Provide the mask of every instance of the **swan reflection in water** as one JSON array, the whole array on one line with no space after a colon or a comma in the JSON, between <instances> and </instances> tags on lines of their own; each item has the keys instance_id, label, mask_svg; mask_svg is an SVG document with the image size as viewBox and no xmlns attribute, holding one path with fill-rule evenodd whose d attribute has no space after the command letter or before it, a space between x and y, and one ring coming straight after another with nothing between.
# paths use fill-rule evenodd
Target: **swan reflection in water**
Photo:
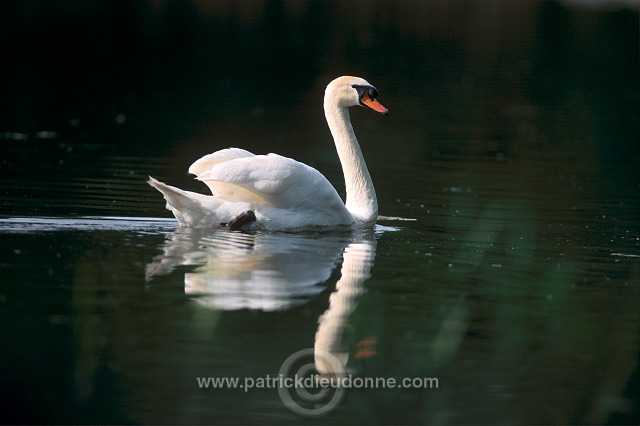
<instances>
[{"instance_id":1,"label":"swan reflection in water","mask_svg":"<svg viewBox=\"0 0 640 426\"><path fill-rule=\"evenodd\" d=\"M177 228L163 245L163 253L155 258L146 268L147 281L157 276L167 274L180 266L196 266L193 270L184 274L185 294L192 296L197 303L206 307L219 310L253 309L268 312L287 310L306 303L326 289L322 283L328 280L342 259L341 275L329 299L329 308L319 317L314 349L335 355L342 365L346 365L349 351L343 344L343 335L348 318L355 309L357 297L364 292L363 283L369 276L374 262L376 242L375 235L395 228L379 226L373 229L354 230L342 233L313 233L303 234L267 233L247 233L185 228ZM334 374L333 368L321 357L316 357L316 368L320 374Z\"/></svg>"}]
</instances>

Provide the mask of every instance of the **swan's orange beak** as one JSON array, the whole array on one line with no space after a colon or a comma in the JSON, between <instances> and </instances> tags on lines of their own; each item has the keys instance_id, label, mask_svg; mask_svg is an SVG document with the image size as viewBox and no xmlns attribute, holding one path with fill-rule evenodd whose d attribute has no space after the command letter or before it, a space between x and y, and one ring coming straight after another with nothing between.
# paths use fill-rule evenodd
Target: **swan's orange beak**
<instances>
[{"instance_id":1,"label":"swan's orange beak","mask_svg":"<svg viewBox=\"0 0 640 426\"><path fill-rule=\"evenodd\" d=\"M385 115L388 115L388 110L376 100L371 97L368 92L366 90L361 98L361 103L366 106L377 112L381 113Z\"/></svg>"}]
</instances>

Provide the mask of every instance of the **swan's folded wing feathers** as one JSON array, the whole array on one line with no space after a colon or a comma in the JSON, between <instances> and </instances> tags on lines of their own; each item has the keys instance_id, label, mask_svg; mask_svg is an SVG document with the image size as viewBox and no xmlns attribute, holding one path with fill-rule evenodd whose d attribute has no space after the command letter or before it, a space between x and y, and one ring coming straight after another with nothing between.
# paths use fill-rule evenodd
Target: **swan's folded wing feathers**
<instances>
[{"instance_id":1,"label":"swan's folded wing feathers","mask_svg":"<svg viewBox=\"0 0 640 426\"><path fill-rule=\"evenodd\" d=\"M298 168L300 163L294 160L274 154L269 154L235 159L222 163L216 164L202 180L206 182L211 181L218 181L238 185L250 190L262 193L273 194L278 193L290 185L287 181Z\"/></svg>"},{"instance_id":2,"label":"swan's folded wing feathers","mask_svg":"<svg viewBox=\"0 0 640 426\"><path fill-rule=\"evenodd\" d=\"M340 198L333 188L321 173L311 167L292 159L271 153L267 155L239 158L216 164L202 180L210 186L217 186L221 183L239 186L263 199L275 207L296 205L302 202L312 201L316 197L333 199L342 205Z\"/></svg>"},{"instance_id":3,"label":"swan's folded wing feathers","mask_svg":"<svg viewBox=\"0 0 640 426\"><path fill-rule=\"evenodd\" d=\"M254 154L246 150L238 148L226 148L204 156L193 163L189 168L189 173L196 175L198 179L207 177L212 167L220 163L240 158L253 157Z\"/></svg>"}]
</instances>

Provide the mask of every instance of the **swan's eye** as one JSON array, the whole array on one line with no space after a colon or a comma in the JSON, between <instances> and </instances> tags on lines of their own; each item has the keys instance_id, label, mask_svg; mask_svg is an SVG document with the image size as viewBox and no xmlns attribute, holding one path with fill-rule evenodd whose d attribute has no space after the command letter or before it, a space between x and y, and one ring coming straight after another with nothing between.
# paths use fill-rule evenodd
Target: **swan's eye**
<instances>
[{"instance_id":1,"label":"swan's eye","mask_svg":"<svg viewBox=\"0 0 640 426\"><path fill-rule=\"evenodd\" d=\"M376 88L372 86L366 85L355 85L355 84L350 87L353 87L358 93L359 98L362 99L366 96L370 98L370 99L374 99L378 96L378 92Z\"/></svg>"}]
</instances>

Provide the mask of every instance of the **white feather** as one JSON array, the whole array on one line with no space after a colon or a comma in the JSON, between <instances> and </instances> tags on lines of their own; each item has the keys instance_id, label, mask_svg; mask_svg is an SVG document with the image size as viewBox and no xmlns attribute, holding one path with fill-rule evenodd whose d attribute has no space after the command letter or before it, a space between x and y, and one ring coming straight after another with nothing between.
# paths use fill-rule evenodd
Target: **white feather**
<instances>
[{"instance_id":1,"label":"white feather","mask_svg":"<svg viewBox=\"0 0 640 426\"><path fill-rule=\"evenodd\" d=\"M173 212L181 225L195 227L216 227L228 222L248 210L254 210L256 221L244 227L274 230L352 225L357 223L372 225L377 217L377 203L373 186L358 144L349 121L347 107L359 104L358 92L352 85L369 85L364 80L353 77L341 77L330 83L325 94L325 112L343 167L347 188L347 207L335 189L319 171L305 164L277 154L257 155L239 148L231 148L220 150L199 159L190 166L189 171L208 186L213 194L209 196L181 190L150 178L149 183L163 194L167 202L167 208Z\"/></svg>"}]
</instances>

